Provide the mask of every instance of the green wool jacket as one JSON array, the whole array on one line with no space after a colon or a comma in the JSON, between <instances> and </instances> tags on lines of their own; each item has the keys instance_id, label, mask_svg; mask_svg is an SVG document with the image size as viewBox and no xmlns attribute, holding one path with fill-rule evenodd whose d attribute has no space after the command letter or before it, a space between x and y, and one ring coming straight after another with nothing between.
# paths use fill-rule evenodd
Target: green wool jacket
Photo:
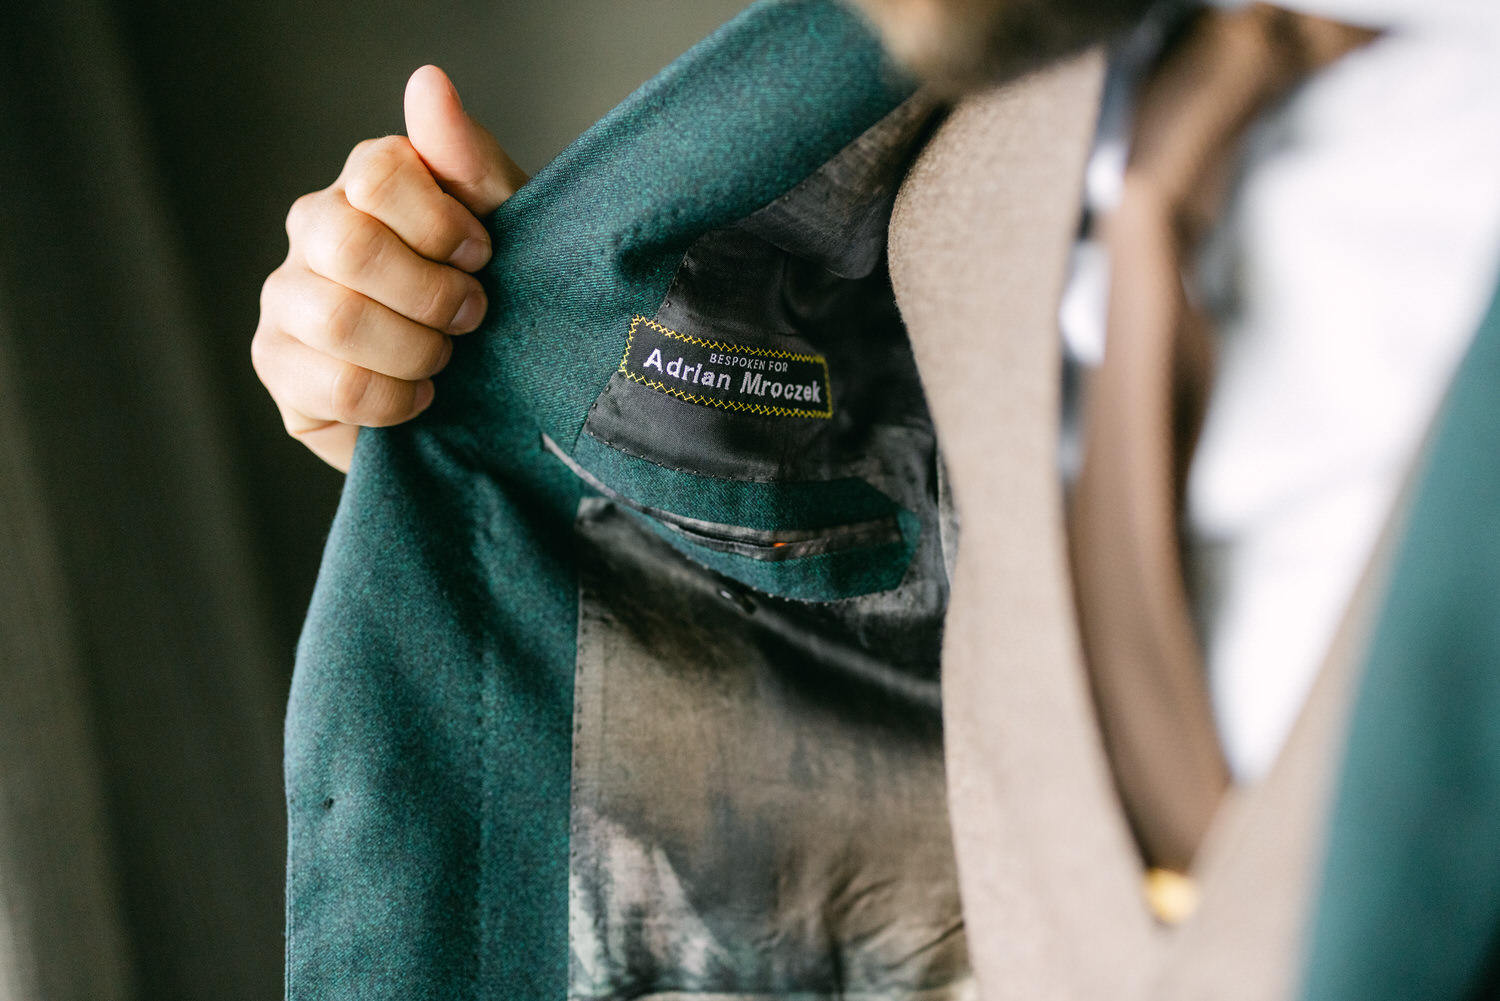
<instances>
[{"instance_id":1,"label":"green wool jacket","mask_svg":"<svg viewBox=\"0 0 1500 1001\"><path fill-rule=\"evenodd\" d=\"M675 992L762 994L957 990L967 977L942 790L936 666L945 597L934 438L883 267L884 224L901 170L930 115L860 21L832 3L759 4L663 72L546 167L494 216L486 325L460 342L430 414L399 430L362 434L302 639L288 719L288 993L291 998L551 998Z\"/></svg>"},{"instance_id":2,"label":"green wool jacket","mask_svg":"<svg viewBox=\"0 0 1500 1001\"><path fill-rule=\"evenodd\" d=\"M973 992L944 785L939 656L956 532L934 430L885 266L886 224L906 168L942 115L885 56L863 22L830 0L762 0L652 80L548 165L489 220L496 253L483 275L492 306L482 329L459 340L432 409L411 424L361 433L299 650L287 721L287 996L292 999L597 999L669 994L943 999ZM1492 948L1500 922L1500 472L1500 310L1491 313L1454 387L1427 454L1355 704L1302 987L1306 999L1459 998L1493 987Z\"/></svg>"}]
</instances>

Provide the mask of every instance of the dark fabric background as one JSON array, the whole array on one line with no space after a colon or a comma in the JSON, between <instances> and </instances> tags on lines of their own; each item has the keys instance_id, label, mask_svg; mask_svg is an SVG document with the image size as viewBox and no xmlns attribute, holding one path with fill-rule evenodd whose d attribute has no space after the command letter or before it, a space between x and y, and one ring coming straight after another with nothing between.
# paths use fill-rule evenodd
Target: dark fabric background
<instances>
[{"instance_id":1,"label":"dark fabric background","mask_svg":"<svg viewBox=\"0 0 1500 1001\"><path fill-rule=\"evenodd\" d=\"M292 652L341 480L285 436L247 361L260 283L286 252L282 220L293 197L331 181L355 141L400 129L403 80L423 61L447 67L473 111L531 171L649 75L744 4L739 0L574 0L406 5L379 2L167 4L159 1L64 0L9 5L0 32L0 999L270 999L281 992L283 819L280 765L281 722Z\"/></svg>"}]
</instances>

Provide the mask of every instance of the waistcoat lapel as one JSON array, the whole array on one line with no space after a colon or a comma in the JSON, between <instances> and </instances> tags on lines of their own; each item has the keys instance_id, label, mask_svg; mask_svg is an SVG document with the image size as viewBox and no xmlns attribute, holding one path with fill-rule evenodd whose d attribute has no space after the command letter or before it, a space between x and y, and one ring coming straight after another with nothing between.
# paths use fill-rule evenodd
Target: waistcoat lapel
<instances>
[{"instance_id":1,"label":"waistcoat lapel","mask_svg":"<svg viewBox=\"0 0 1500 1001\"><path fill-rule=\"evenodd\" d=\"M1077 212L1076 196L1097 94L1099 62L1089 56L962 103L928 146L902 190L891 228L892 275L944 451L962 531L947 624L943 677L950 804L972 956L984 998L1285 998L1295 987L1310 886L1321 855L1327 811L1352 688L1384 577L1385 559L1373 561L1303 715L1270 777L1225 799L1194 867L1204 902L1195 918L1171 930L1152 921L1141 896L1143 865L1125 823L1104 757L1078 642L1068 572L1057 459L1058 373L1056 310Z\"/></svg>"},{"instance_id":2,"label":"waistcoat lapel","mask_svg":"<svg viewBox=\"0 0 1500 1001\"><path fill-rule=\"evenodd\" d=\"M1409 518L1398 517L1389 566L1378 556L1279 763L1263 783L1235 793L1215 821L1196 867L1204 903L1192 921L1169 931L1152 924L1140 895L1141 863L1119 811L1089 701L1069 591L1056 456L1058 370L1056 308L1076 220L1078 187L1097 98L1100 60L1093 55L963 102L929 145L904 186L891 226L891 272L943 447L962 529L944 647L944 696L950 804L972 956L984 998L1285 998L1454 997L1496 985L1493 932L1500 923L1500 868L1492 864L1500 818L1500 618L1494 612L1500 581L1500 301L1492 310L1445 404L1415 479Z\"/></svg>"},{"instance_id":3,"label":"waistcoat lapel","mask_svg":"<svg viewBox=\"0 0 1500 1001\"><path fill-rule=\"evenodd\" d=\"M950 800L968 933L982 993L987 999L1124 997L1150 963L1159 937L1140 898L1140 862L1120 814L1097 732L1078 645L1068 575L1056 459L1059 369L1056 311L1075 226L1082 173L1097 105L1103 60L1093 53L963 103L939 131L907 179L892 220L890 249L893 280L946 457L962 531L946 631L943 680Z\"/></svg>"}]
</instances>

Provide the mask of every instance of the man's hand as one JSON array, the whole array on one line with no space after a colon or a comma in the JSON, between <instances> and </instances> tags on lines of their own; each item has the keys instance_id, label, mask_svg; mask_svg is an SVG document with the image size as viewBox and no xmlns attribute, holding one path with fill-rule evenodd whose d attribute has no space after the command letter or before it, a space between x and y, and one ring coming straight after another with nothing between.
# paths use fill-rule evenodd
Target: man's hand
<instances>
[{"instance_id":1,"label":"man's hand","mask_svg":"<svg viewBox=\"0 0 1500 1001\"><path fill-rule=\"evenodd\" d=\"M432 403L432 376L443 368L451 353L451 337L474 330L482 319L488 302L473 275L491 256L490 240L478 218L491 212L528 179L489 133L467 116L450 81L440 69L426 65L411 75L405 94L406 135L361 142L351 153L341 174L329 188L298 198L287 216L289 254L262 286L260 321L250 351L256 372L278 406L288 432L331 465L347 471L359 426L394 425L414 417Z\"/></svg>"}]
</instances>

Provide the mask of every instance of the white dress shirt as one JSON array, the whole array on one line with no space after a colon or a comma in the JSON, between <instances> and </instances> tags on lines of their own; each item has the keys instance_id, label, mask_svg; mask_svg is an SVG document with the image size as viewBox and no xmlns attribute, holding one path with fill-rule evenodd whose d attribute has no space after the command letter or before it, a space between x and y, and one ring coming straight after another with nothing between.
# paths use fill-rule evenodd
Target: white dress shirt
<instances>
[{"instance_id":1,"label":"white dress shirt","mask_svg":"<svg viewBox=\"0 0 1500 1001\"><path fill-rule=\"evenodd\" d=\"M1388 30L1314 78L1252 129L1224 218L1204 249L1198 273L1204 305L1214 319L1220 343L1215 385L1189 479L1187 507L1188 562L1216 717L1230 767L1239 780L1255 780L1269 769L1294 723L1447 388L1500 279L1500 2L1480 0L1285 0L1283 5ZM1106 282L1096 248L1083 246L1062 312L1070 355L1085 361L1099 354ZM1088 178L1090 203L1106 209L1125 157L1107 111Z\"/></svg>"}]
</instances>

